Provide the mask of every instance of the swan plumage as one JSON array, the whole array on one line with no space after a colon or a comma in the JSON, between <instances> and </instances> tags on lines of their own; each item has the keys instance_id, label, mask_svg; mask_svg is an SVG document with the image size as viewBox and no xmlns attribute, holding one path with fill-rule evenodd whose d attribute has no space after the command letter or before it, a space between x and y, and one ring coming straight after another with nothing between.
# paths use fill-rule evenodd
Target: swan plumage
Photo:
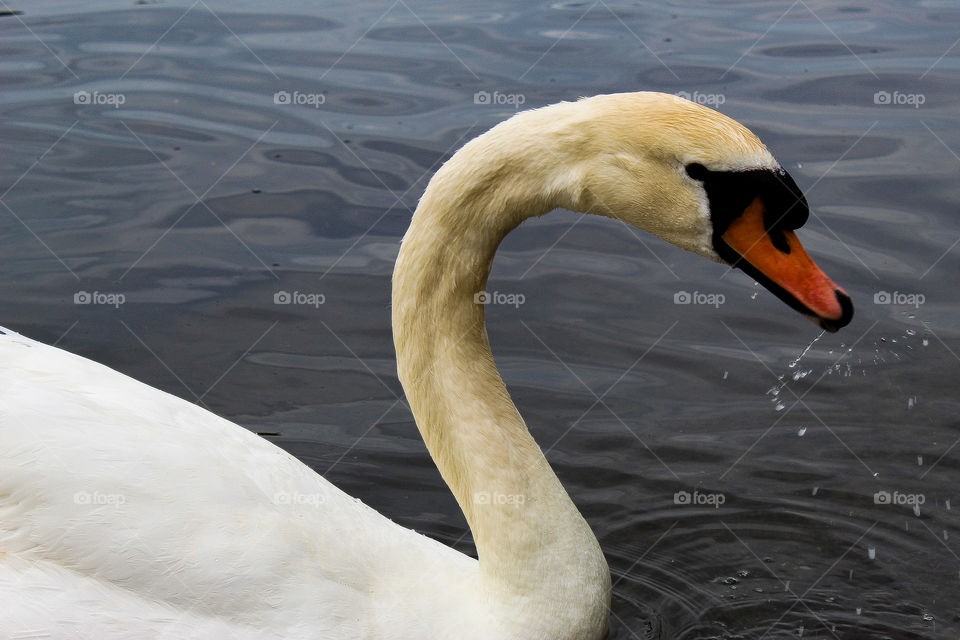
<instances>
[{"instance_id":1,"label":"swan plumage","mask_svg":"<svg viewBox=\"0 0 960 640\"><path fill-rule=\"evenodd\" d=\"M297 459L258 436L191 403L148 386L97 363L4 329L0 339L0 357L4 371L18 371L18 381L4 374L0 421L37 425L31 429L4 430L0 553L0 630L41 629L53 622L60 626L58 638L144 637L141 620L169 621L189 634L171 633L171 637L218 637L209 633L219 629L233 637L268 637L273 629L282 637L348 637L354 628L350 618L345 627L337 618L364 611L366 600L386 602L401 595L390 577L408 575L411 567L439 570L422 589L439 605L457 584L443 584L448 568L468 570L475 561L431 539L403 528L336 488ZM397 621L368 619L370 636ZM295 614L300 631L286 630ZM411 613L402 602L397 618ZM99 622L121 625L116 629L102 628ZM336 604L325 612L324 602ZM104 446L89 442L95 436Z\"/></svg>"},{"instance_id":2,"label":"swan plumage","mask_svg":"<svg viewBox=\"0 0 960 640\"><path fill-rule=\"evenodd\" d=\"M703 107L663 94L639 93L597 97L521 113L467 144L432 179L405 236L394 276L393 319L399 374L425 442L471 525L480 561L398 525L335 487L297 459L253 433L203 409L94 362L3 328L0 340L0 637L118 638L601 638L606 631L610 594L609 572L599 545L525 427L494 365L475 293L483 290L495 250L506 233L527 218L561 207L619 218L707 258L721 261L710 208L721 195L686 167L703 166L714 172L782 172L763 144L741 124ZM817 280L813 294L788 290L799 309L836 327L849 322L849 300L828 280Z\"/></svg>"}]
</instances>

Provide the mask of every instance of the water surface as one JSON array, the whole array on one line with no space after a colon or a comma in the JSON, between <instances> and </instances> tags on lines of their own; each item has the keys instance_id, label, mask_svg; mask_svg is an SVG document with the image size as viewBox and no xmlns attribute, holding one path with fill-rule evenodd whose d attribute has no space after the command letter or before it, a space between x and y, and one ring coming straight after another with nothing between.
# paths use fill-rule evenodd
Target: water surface
<instances>
[{"instance_id":1,"label":"water surface","mask_svg":"<svg viewBox=\"0 0 960 640\"><path fill-rule=\"evenodd\" d=\"M957 209L960 133L956 128L959 59L956 5L936 2L542 3L410 1L397 3L95 2L8 4L23 14L0 16L0 247L2 324L107 364L264 434L354 495L398 521L472 553L470 533L417 434L397 380L389 323L390 274L401 236L430 174L461 144L522 108L599 93L647 89L687 95L717 107L756 130L805 191L815 214L800 234L810 254L853 295L858 313L849 328L819 340L795 367L787 366L819 332L746 277L615 223L563 211L525 224L503 243L488 289L523 296L523 305L490 305L487 316L497 362L532 431L601 541L615 578L611 638L925 638L958 636L959 531L951 501L960 482L956 388L960 349L956 287L960 257ZM674 304L680 292L703 294L723 304ZM299 293L304 304L274 304L278 292Z\"/></svg>"}]
</instances>

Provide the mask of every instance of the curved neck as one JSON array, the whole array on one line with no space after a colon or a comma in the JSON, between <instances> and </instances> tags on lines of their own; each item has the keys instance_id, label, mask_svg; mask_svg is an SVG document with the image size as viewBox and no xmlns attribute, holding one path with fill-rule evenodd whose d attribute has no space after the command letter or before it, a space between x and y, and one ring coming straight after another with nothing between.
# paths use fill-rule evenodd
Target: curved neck
<instances>
[{"instance_id":1,"label":"curved neck","mask_svg":"<svg viewBox=\"0 0 960 640\"><path fill-rule=\"evenodd\" d=\"M393 287L393 324L399 375L419 429L434 460L461 507L472 530L479 557L481 585L497 598L524 599L542 608L547 601L558 616L592 617L575 623L605 627L609 597L609 572L596 539L558 480L515 407L494 364L484 324L484 306L475 302L475 293L484 290L495 252L505 235L525 219L560 206L575 207L576 178L550 174L550 167L535 159L552 158L551 166L573 166L577 144L566 136L552 134L549 121L534 130L509 121L464 146L433 178L416 210L397 259Z\"/></svg>"}]
</instances>

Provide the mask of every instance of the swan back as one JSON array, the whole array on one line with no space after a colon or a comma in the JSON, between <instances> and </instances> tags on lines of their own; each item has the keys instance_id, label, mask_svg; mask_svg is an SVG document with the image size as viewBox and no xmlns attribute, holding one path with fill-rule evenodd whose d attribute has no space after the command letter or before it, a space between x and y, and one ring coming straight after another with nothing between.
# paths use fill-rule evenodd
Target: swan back
<instances>
[{"instance_id":1,"label":"swan back","mask_svg":"<svg viewBox=\"0 0 960 640\"><path fill-rule=\"evenodd\" d=\"M188 402L141 383L100 364L0 328L0 546L0 631L13 628L45 629L54 637L139 638L162 632L183 638L236 637L352 637L360 619L367 635L388 639L395 630L420 629L425 638L439 631L428 615L439 602L457 612L477 572L476 561L396 524L334 486L297 459L253 433ZM410 581L412 566L431 577L418 583Z\"/></svg>"}]
</instances>

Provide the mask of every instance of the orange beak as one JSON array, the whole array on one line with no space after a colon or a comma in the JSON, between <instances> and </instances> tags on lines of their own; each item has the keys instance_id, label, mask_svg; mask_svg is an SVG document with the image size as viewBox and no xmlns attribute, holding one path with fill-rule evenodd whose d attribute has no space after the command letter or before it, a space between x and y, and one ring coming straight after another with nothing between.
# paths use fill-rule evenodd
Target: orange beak
<instances>
[{"instance_id":1,"label":"orange beak","mask_svg":"<svg viewBox=\"0 0 960 640\"><path fill-rule=\"evenodd\" d=\"M740 268L753 277L790 306L809 317L827 331L834 332L849 323L854 312L850 296L832 281L814 262L805 251L793 230L784 229L767 229L764 222L765 207L762 199L757 196L739 218L735 218L720 238L739 258L732 263L733 267Z\"/></svg>"}]
</instances>

